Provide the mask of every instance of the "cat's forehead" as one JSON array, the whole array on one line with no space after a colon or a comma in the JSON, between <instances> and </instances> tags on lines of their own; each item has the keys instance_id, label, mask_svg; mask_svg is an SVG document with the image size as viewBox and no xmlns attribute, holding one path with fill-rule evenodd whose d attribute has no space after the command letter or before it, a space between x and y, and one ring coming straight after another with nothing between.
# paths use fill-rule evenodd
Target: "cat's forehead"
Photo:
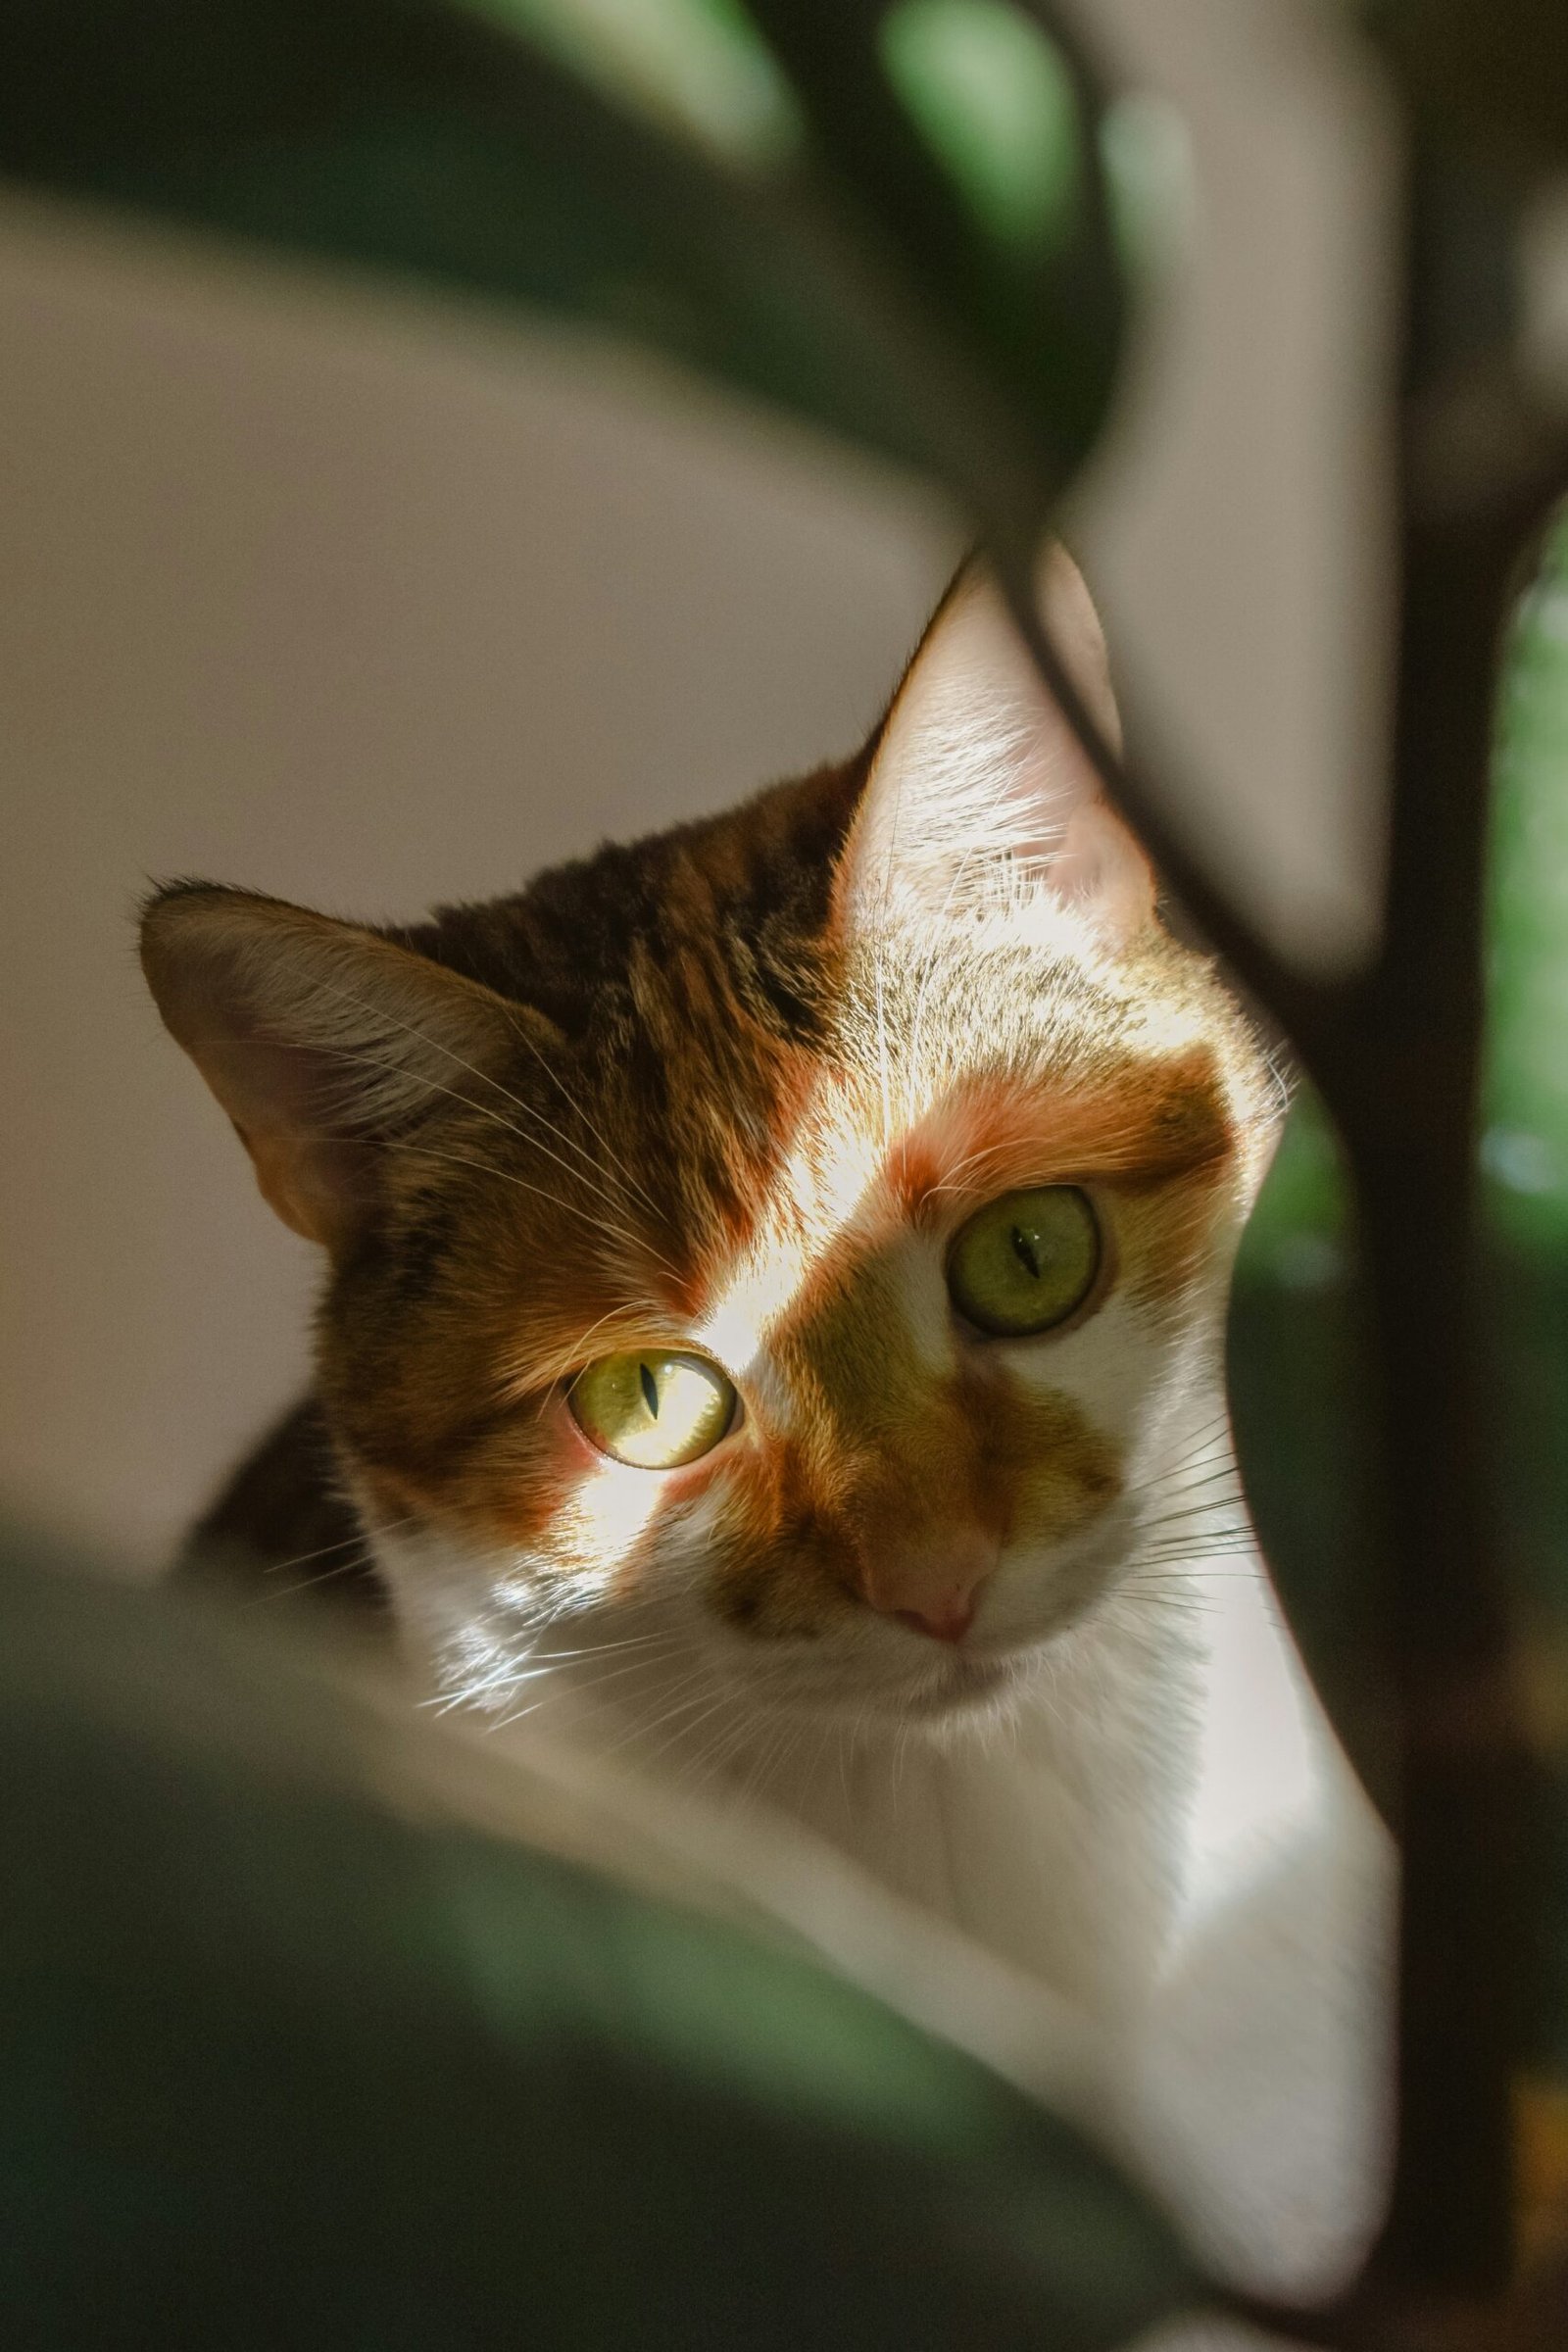
<instances>
[{"instance_id":1,"label":"cat's forehead","mask_svg":"<svg viewBox=\"0 0 1568 2352\"><path fill-rule=\"evenodd\" d=\"M695 1337L728 1362L823 1302L907 1235L941 1236L978 1204L1015 1187L1100 1180L1136 1189L1234 1177L1255 1110L1243 1070L1211 1032L1204 1003L1098 969L1084 956L1040 957L1039 943L1002 935L966 943L883 943L844 966L835 1017L817 1049L782 1063L761 1055L751 1071L752 1093L737 1090L734 1060L706 1074L732 1147L718 1198L706 1196L701 1156L672 1173L682 1204L680 1307ZM736 1160L745 1159L750 1180L736 1184Z\"/></svg>"},{"instance_id":2,"label":"cat's forehead","mask_svg":"<svg viewBox=\"0 0 1568 2352\"><path fill-rule=\"evenodd\" d=\"M1014 1185L1207 1177L1222 1166L1250 1190L1275 1115L1262 1056L1207 967L1157 931L1114 951L1045 893L1025 887L908 924L860 916L851 935L836 927L825 878L843 813L844 778L775 794L747 813L548 877L523 902L463 913L419 945L558 1021L564 1056L548 1068L532 1045L506 1075L512 1102L533 1105L507 1136L492 1114L466 1146L482 1161L512 1154L502 1187L431 1161L420 1183L465 1185L471 1211L459 1219L470 1287L502 1320L515 1386L531 1386L572 1354L587 1324L606 1346L694 1335L730 1362L905 1232L933 1233ZM822 833L821 856L802 858L803 809Z\"/></svg>"}]
</instances>

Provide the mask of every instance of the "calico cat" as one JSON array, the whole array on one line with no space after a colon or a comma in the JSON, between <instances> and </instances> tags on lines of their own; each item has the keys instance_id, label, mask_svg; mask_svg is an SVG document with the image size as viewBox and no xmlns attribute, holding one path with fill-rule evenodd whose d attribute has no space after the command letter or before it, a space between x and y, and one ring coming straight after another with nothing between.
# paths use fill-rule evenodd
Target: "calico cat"
<instances>
[{"instance_id":1,"label":"calico cat","mask_svg":"<svg viewBox=\"0 0 1568 2352\"><path fill-rule=\"evenodd\" d=\"M1242 2236L1290 2225L1320 2270L1365 2229L1377 2165L1374 1996L1390 1872L1380 1834L1298 1671L1250 1548L1230 1451L1221 1365L1228 1275L1283 1109L1272 1064L1213 967L1161 923L1152 875L1032 668L985 573L960 573L864 750L722 814L545 873L520 893L407 927L367 927L204 882L172 884L146 909L142 956L160 1010L236 1126L272 1208L326 1252L314 1395L238 1476L203 1535L259 1570L368 1556L422 1694L511 1720L560 1721L630 1760L785 1810L890 1885L1124 2031L1149 2056L1152 2108L1232 2101L1184 2142ZM1116 728L1101 630L1079 574L1058 549L1042 567L1042 608L1083 695Z\"/></svg>"}]
</instances>

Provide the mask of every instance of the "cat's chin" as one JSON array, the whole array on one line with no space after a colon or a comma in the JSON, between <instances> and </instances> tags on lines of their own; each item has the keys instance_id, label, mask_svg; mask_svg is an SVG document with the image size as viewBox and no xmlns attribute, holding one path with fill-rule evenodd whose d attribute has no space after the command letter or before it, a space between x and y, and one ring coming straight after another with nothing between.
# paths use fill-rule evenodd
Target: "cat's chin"
<instances>
[{"instance_id":1,"label":"cat's chin","mask_svg":"<svg viewBox=\"0 0 1568 2352\"><path fill-rule=\"evenodd\" d=\"M935 1734L980 1722L994 1724L1006 1715L1019 1699L1027 1680L1027 1661L1020 1658L964 1658L954 1656L936 1679L898 1699L886 1698L877 1712L888 1722L905 1723Z\"/></svg>"},{"instance_id":2,"label":"cat's chin","mask_svg":"<svg viewBox=\"0 0 1568 2352\"><path fill-rule=\"evenodd\" d=\"M1019 1658L971 1657L956 1652L943 1661L937 1675L887 1708L902 1722L913 1721L933 1725L980 1714L993 1715L1009 1699L1017 1695L1025 1679L1027 1661Z\"/></svg>"},{"instance_id":3,"label":"cat's chin","mask_svg":"<svg viewBox=\"0 0 1568 2352\"><path fill-rule=\"evenodd\" d=\"M778 1712L846 1724L862 1730L874 1725L885 1730L915 1731L935 1736L966 1726L1004 1721L1024 1693L1037 1653L1027 1652L1000 1657L945 1652L917 1677L887 1679L869 1676L800 1689L787 1700L775 1703Z\"/></svg>"}]
</instances>

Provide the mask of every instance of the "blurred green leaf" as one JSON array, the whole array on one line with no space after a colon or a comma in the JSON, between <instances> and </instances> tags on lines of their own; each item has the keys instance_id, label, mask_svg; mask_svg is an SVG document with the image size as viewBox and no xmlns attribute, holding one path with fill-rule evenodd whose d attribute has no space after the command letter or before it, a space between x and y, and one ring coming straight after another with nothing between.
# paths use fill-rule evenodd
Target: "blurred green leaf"
<instances>
[{"instance_id":1,"label":"blurred green leaf","mask_svg":"<svg viewBox=\"0 0 1568 2352\"><path fill-rule=\"evenodd\" d=\"M1520 607L1513 629L1500 701L1492 866L1490 875L1489 1037L1483 1162L1494 1188L1494 1221L1509 1239L1528 1250L1568 1252L1568 532L1559 525L1547 545L1537 579Z\"/></svg>"},{"instance_id":2,"label":"blurred green leaf","mask_svg":"<svg viewBox=\"0 0 1568 2352\"><path fill-rule=\"evenodd\" d=\"M702 144L722 160L753 171L773 168L799 153L806 136L794 96L739 0L466 0L475 11L525 34L617 104Z\"/></svg>"},{"instance_id":3,"label":"blurred green leaf","mask_svg":"<svg viewBox=\"0 0 1568 2352\"><path fill-rule=\"evenodd\" d=\"M380 2352L462 2346L819 2348L1001 2345L1106 2352L1198 2299L1197 2278L1161 2221L1081 2137L965 2058L796 1953L635 1893L571 1863L443 1824L437 1804L400 1810L368 1793L342 1694L295 1674L274 1648L153 1594L78 1579L0 1542L0 1865L7 1896L0 1965L0 2339L13 2345L373 2346Z\"/></svg>"},{"instance_id":4,"label":"blurred green leaf","mask_svg":"<svg viewBox=\"0 0 1568 2352\"><path fill-rule=\"evenodd\" d=\"M949 485L985 526L1030 536L1100 429L1119 355L1123 290L1093 122L1094 94L1067 50L1006 0L903 0L883 62L884 0L745 11L731 0L17 0L0 23L0 169L18 178L328 259L468 288L629 335ZM940 97L933 66L961 52L971 64Z\"/></svg>"},{"instance_id":5,"label":"blurred green leaf","mask_svg":"<svg viewBox=\"0 0 1568 2352\"><path fill-rule=\"evenodd\" d=\"M1481 1143L1484 1221L1481 1290L1490 1353L1484 1384L1497 1457L1497 1537L1540 1718L1568 1725L1568 528L1557 526L1511 628L1499 692L1489 889L1488 1031ZM1310 1094L1301 1094L1243 1245L1230 1322L1230 1387L1249 1499L1313 1677L1360 1761L1378 1709L1369 1610L1370 1547L1357 1494L1367 1428L1358 1391L1354 1270L1346 1200L1332 1130ZM1557 1813L1545 1832L1564 1891L1562 1935L1544 1960L1549 1992L1540 2024L1542 2046L1568 2072L1568 1746L1559 1736Z\"/></svg>"},{"instance_id":6,"label":"blurred green leaf","mask_svg":"<svg viewBox=\"0 0 1568 2352\"><path fill-rule=\"evenodd\" d=\"M874 230L879 271L944 319L953 342L984 377L993 414L1007 420L1004 439L991 431L978 467L959 456L945 475L994 541L1027 551L1062 486L1091 448L1105 415L1121 354L1126 293L1100 129L1105 95L1045 0L751 0L752 11L796 89L834 201ZM1042 112L1028 124L1019 101L1025 89Z\"/></svg>"},{"instance_id":7,"label":"blurred green leaf","mask_svg":"<svg viewBox=\"0 0 1568 2352\"><path fill-rule=\"evenodd\" d=\"M1039 253L1070 230L1081 156L1076 93L1059 54L1041 28L1005 0L897 0L882 20L879 36L883 66L900 100L989 237L1003 247Z\"/></svg>"},{"instance_id":8,"label":"blurred green leaf","mask_svg":"<svg viewBox=\"0 0 1568 2352\"><path fill-rule=\"evenodd\" d=\"M1309 1673L1355 1763L1381 1799L1384 1727L1372 1611L1372 1550L1363 1506L1369 1409L1364 1389L1348 1191L1332 1127L1315 1096L1303 1085L1297 1094L1278 1152L1242 1243L1228 1326L1228 1387L1248 1504Z\"/></svg>"},{"instance_id":9,"label":"blurred green leaf","mask_svg":"<svg viewBox=\"0 0 1568 2352\"><path fill-rule=\"evenodd\" d=\"M1537 1953L1536 2048L1560 2074L1568 2075L1568 529L1560 519L1546 541L1536 578L1514 616L1499 701L1492 862L1489 875L1488 1041L1482 1138L1489 1232L1486 1283L1504 1562L1515 1600L1535 1728L1545 1748L1540 1835L1559 1906Z\"/></svg>"}]
</instances>

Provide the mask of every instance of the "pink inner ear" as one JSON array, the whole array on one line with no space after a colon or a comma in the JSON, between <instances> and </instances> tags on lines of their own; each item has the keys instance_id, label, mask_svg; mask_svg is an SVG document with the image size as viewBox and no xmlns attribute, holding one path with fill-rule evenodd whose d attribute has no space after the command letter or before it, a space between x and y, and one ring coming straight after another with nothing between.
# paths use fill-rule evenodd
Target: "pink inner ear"
<instances>
[{"instance_id":1,"label":"pink inner ear","mask_svg":"<svg viewBox=\"0 0 1568 2352\"><path fill-rule=\"evenodd\" d=\"M1122 820L1102 799L1080 806L1069 819L1061 844L1050 864L1050 888L1068 905L1088 907L1100 928L1114 938L1130 939L1153 919L1157 885L1152 871Z\"/></svg>"},{"instance_id":2,"label":"pink inner ear","mask_svg":"<svg viewBox=\"0 0 1568 2352\"><path fill-rule=\"evenodd\" d=\"M280 1130L247 1130L236 1123L236 1130L251 1156L262 1195L280 1219L304 1238L335 1251L353 1235L369 1203L372 1180L366 1145L349 1143L322 1144L302 1152L295 1140Z\"/></svg>"},{"instance_id":3,"label":"pink inner ear","mask_svg":"<svg viewBox=\"0 0 1568 2352\"><path fill-rule=\"evenodd\" d=\"M186 884L155 900L143 920L143 966L167 1025L200 1069L252 1154L263 1193L285 1221L308 1238L340 1249L362 1224L378 1189L385 1143L485 1075L526 1031L536 1053L550 1051L557 1033L535 1016L383 935L221 886Z\"/></svg>"},{"instance_id":4,"label":"pink inner ear","mask_svg":"<svg viewBox=\"0 0 1568 2352\"><path fill-rule=\"evenodd\" d=\"M1154 879L1136 842L1105 800L1074 732L1045 686L991 578L973 567L954 586L911 664L886 723L841 870L840 899L852 926L883 919L896 907L941 916L1015 883L1020 869L1108 938L1127 939L1153 917ZM1040 567L1041 613L1085 701L1113 741L1119 734L1102 636L1084 583L1062 550L1054 547Z\"/></svg>"},{"instance_id":5,"label":"pink inner ear","mask_svg":"<svg viewBox=\"0 0 1568 2352\"><path fill-rule=\"evenodd\" d=\"M253 1161L260 1191L277 1215L302 1237L334 1250L347 1240L368 1208L374 1179L369 1147L343 1128L345 1089L328 1054L257 1035L235 1035L197 1056Z\"/></svg>"}]
</instances>

